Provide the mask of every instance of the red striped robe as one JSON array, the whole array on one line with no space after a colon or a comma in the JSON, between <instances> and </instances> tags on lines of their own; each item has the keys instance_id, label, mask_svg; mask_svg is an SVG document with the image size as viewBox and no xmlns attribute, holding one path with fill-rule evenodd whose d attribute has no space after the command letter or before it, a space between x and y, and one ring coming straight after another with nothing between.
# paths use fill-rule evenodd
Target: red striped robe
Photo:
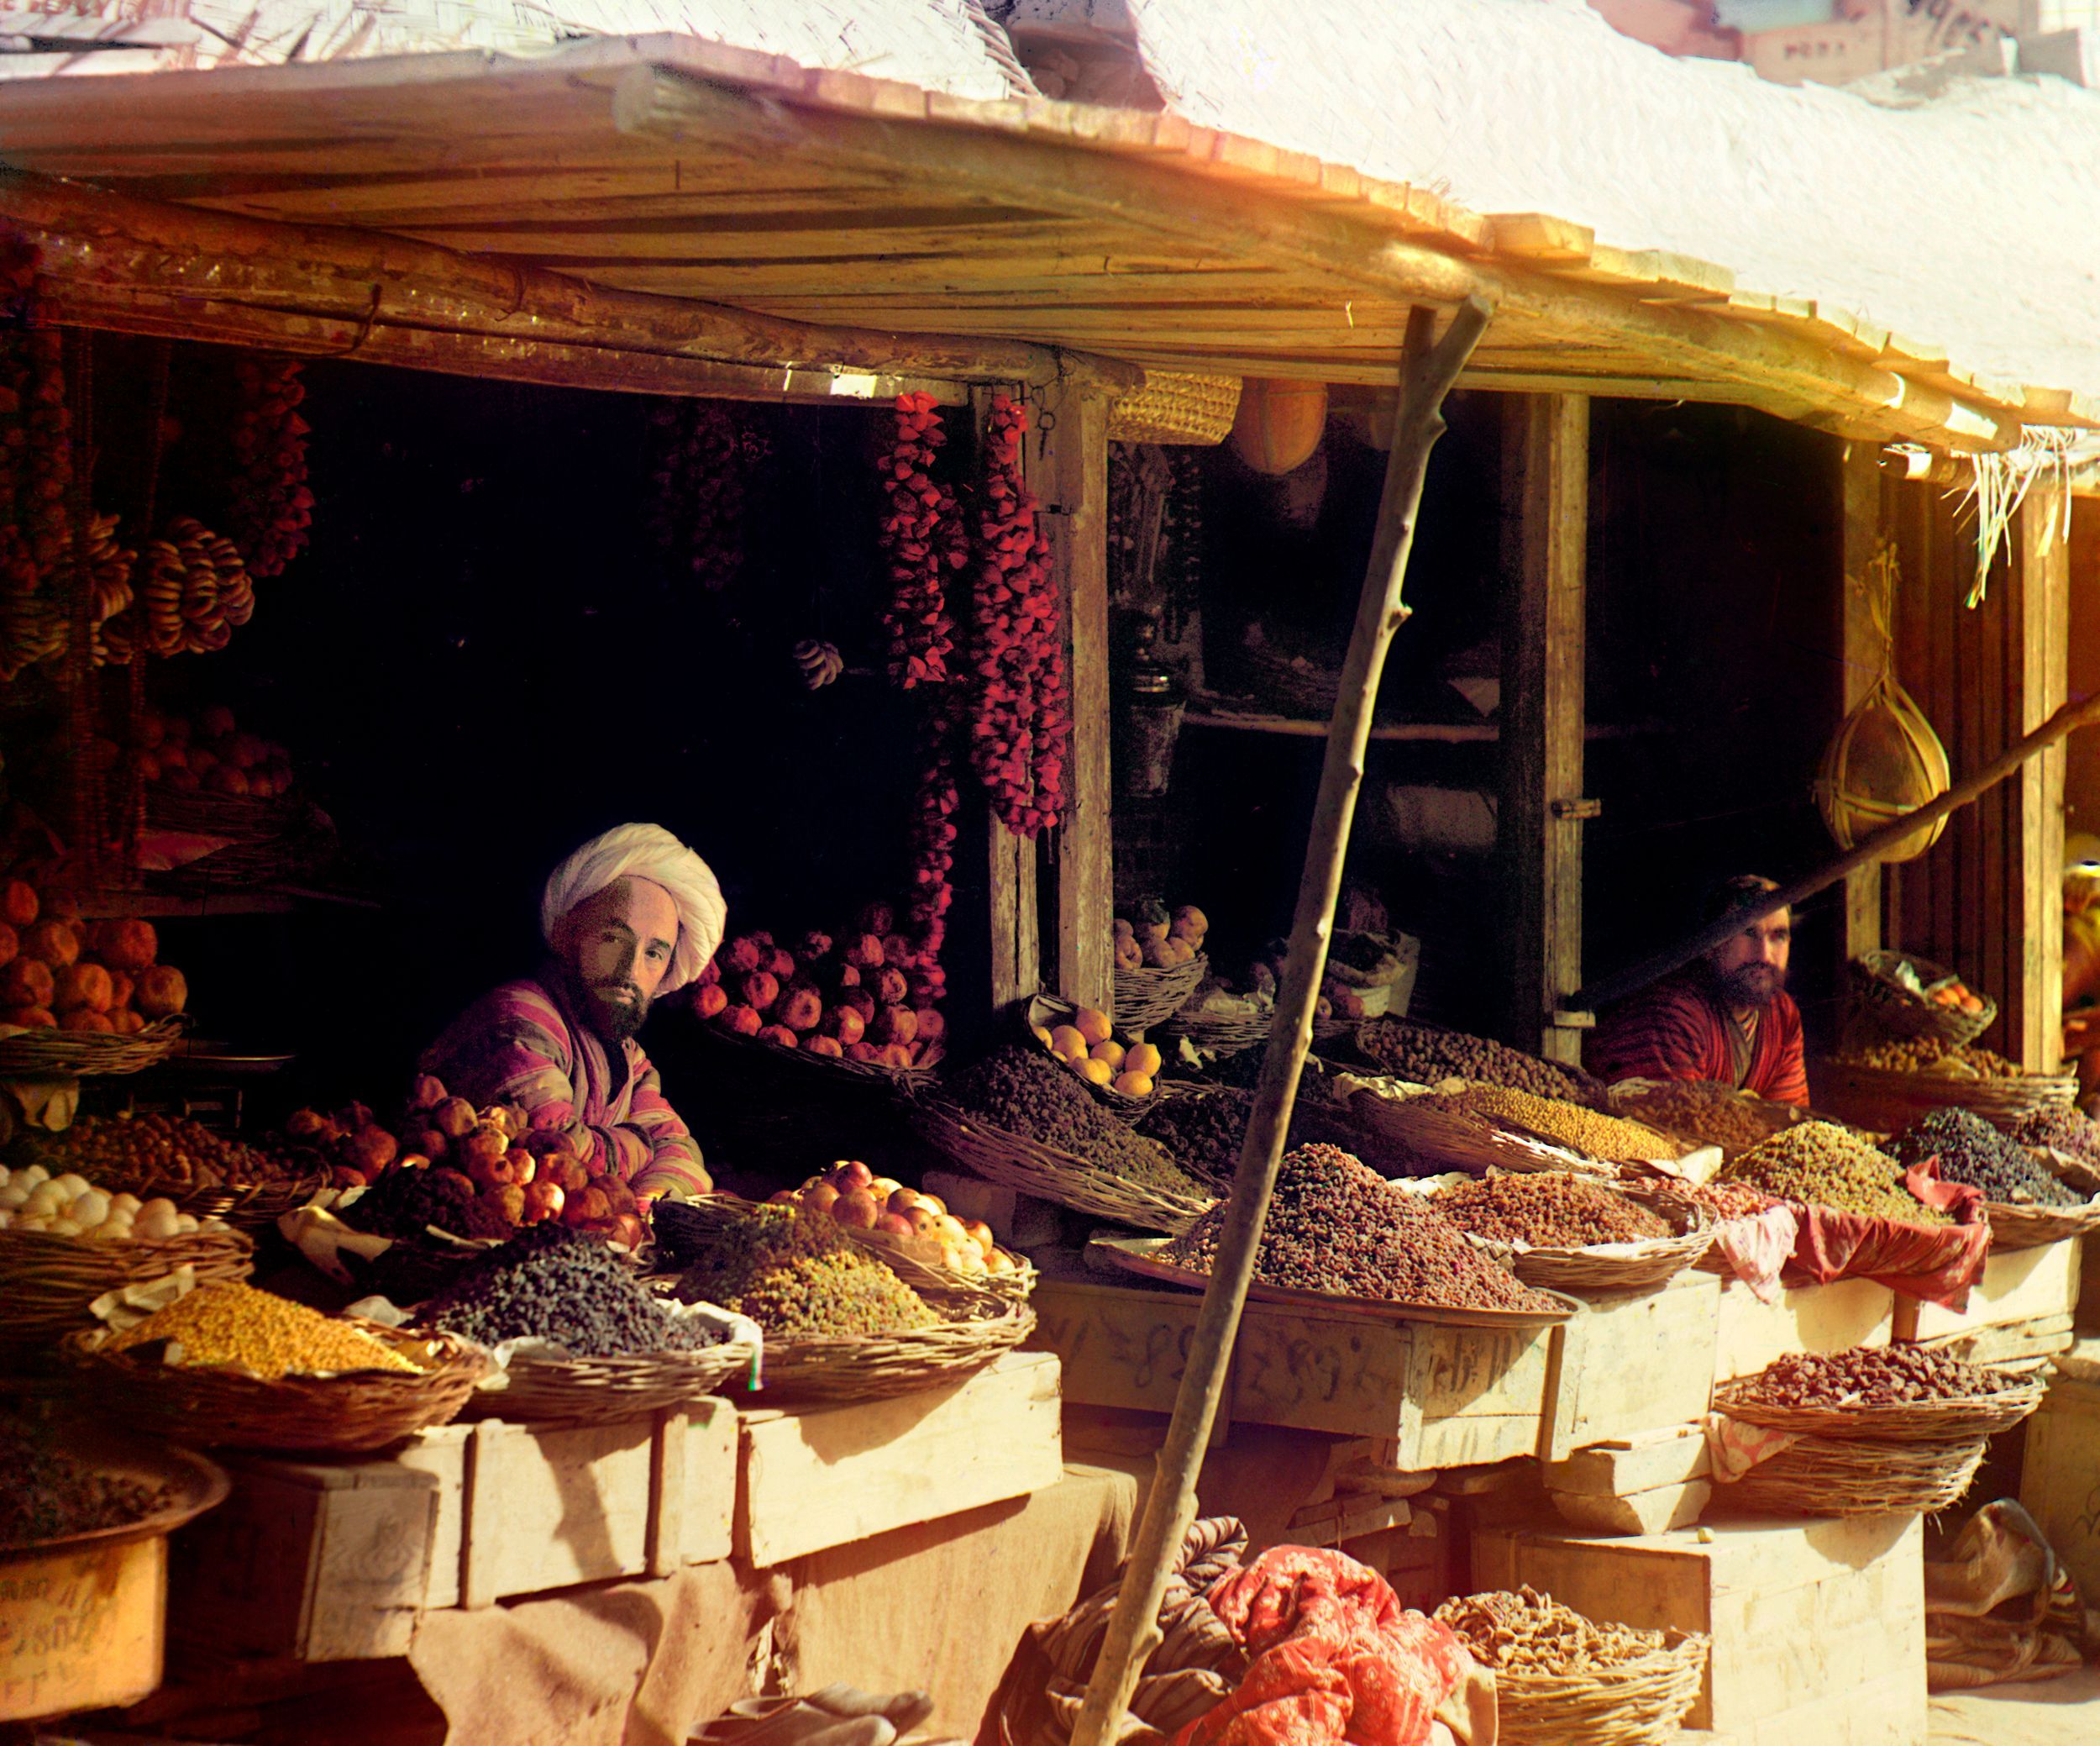
<instances>
[{"instance_id":1,"label":"red striped robe","mask_svg":"<svg viewBox=\"0 0 2100 1746\"><path fill-rule=\"evenodd\" d=\"M638 1196L708 1192L712 1186L698 1146L661 1092L659 1077L637 1042L623 1039L617 1074L604 1045L587 1025L574 1019L557 989L541 981L523 978L497 987L461 1014L424 1054L418 1066L480 1107L506 1102L523 1106L533 1129L560 1129L593 1175L613 1175L627 1181Z\"/></svg>"},{"instance_id":2,"label":"red striped robe","mask_svg":"<svg viewBox=\"0 0 2100 1746\"><path fill-rule=\"evenodd\" d=\"M1608 1081L1632 1078L1737 1083L1730 1033L1734 1022L1694 972L1667 979L1604 1013L1585 1051L1588 1070ZM1791 997L1782 991L1760 1013L1742 1090L1775 1101L1804 1107L1809 1101L1800 1012Z\"/></svg>"}]
</instances>

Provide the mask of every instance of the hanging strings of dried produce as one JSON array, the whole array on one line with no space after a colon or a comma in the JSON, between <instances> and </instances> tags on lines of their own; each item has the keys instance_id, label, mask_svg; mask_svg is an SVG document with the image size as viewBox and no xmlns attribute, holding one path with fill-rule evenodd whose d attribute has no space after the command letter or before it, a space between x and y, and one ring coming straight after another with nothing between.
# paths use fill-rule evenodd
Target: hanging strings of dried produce
<instances>
[{"instance_id":1,"label":"hanging strings of dried produce","mask_svg":"<svg viewBox=\"0 0 2100 1746\"><path fill-rule=\"evenodd\" d=\"M297 410L305 395L300 360L244 356L235 365L241 403L231 433L236 473L228 522L230 538L244 559L247 576L266 579L277 576L307 544L314 500L307 483L307 439L311 426Z\"/></svg>"},{"instance_id":2,"label":"hanging strings of dried produce","mask_svg":"<svg viewBox=\"0 0 2100 1746\"><path fill-rule=\"evenodd\" d=\"M1013 834L1032 837L1061 818L1070 729L1069 702L1057 592L1037 500L1023 479L1020 453L1029 423L1026 408L1003 396L993 399L984 429L984 479L977 516L972 622L975 688L969 744L973 765L990 796L994 813Z\"/></svg>"},{"instance_id":3,"label":"hanging strings of dried produce","mask_svg":"<svg viewBox=\"0 0 2100 1746\"><path fill-rule=\"evenodd\" d=\"M879 542L892 588L883 614L890 676L901 690L943 683L949 676L948 658L954 648L954 623L946 600L947 576L969 562L969 547L953 491L932 479L931 471L947 438L932 393L916 392L900 396L877 465L890 507L879 525Z\"/></svg>"},{"instance_id":4,"label":"hanging strings of dried produce","mask_svg":"<svg viewBox=\"0 0 2100 1746\"><path fill-rule=\"evenodd\" d=\"M650 529L659 546L707 592L718 592L732 584L741 573L744 558L742 526L749 468L771 451L767 439L727 408L706 402L692 401L659 407L651 417L652 476L657 494L649 515Z\"/></svg>"}]
</instances>

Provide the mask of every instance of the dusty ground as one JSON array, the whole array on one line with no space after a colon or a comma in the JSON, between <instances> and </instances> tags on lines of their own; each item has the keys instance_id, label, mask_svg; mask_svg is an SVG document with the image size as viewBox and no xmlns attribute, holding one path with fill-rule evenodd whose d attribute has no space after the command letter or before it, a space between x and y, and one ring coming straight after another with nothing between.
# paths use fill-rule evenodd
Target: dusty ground
<instances>
[{"instance_id":1,"label":"dusty ground","mask_svg":"<svg viewBox=\"0 0 2100 1746\"><path fill-rule=\"evenodd\" d=\"M2100 1667L2090 1665L2059 1680L1997 1686L1971 1692L1935 1696L1930 1701L1930 1746L2091 1746L2100 1740Z\"/></svg>"}]
</instances>

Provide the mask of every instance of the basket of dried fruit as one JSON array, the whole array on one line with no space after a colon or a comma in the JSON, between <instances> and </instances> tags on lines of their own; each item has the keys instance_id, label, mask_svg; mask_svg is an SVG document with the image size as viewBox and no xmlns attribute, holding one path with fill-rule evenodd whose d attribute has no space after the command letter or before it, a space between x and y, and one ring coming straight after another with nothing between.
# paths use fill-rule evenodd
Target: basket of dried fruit
<instances>
[{"instance_id":1,"label":"basket of dried fruit","mask_svg":"<svg viewBox=\"0 0 2100 1746\"><path fill-rule=\"evenodd\" d=\"M1971 991L1955 971L1911 954L1884 950L1868 953L1851 960L1849 969L1854 1012L1876 1032L1898 1039L1929 1036L1958 1044L1971 1043L1994 1023L1998 1011L1994 1001Z\"/></svg>"},{"instance_id":2,"label":"basket of dried fruit","mask_svg":"<svg viewBox=\"0 0 2100 1746\"><path fill-rule=\"evenodd\" d=\"M2046 1382L2038 1376L1966 1362L1914 1344L1858 1348L1828 1354L1788 1354L1754 1375L1723 1384L1714 1391L1713 1409L1733 1419L1772 1429L1829 1438L1943 1444L1994 1434L2019 1423L2040 1407Z\"/></svg>"},{"instance_id":3,"label":"basket of dried fruit","mask_svg":"<svg viewBox=\"0 0 2100 1746\"><path fill-rule=\"evenodd\" d=\"M205 1447L349 1452L376 1449L457 1417L477 1383L494 1368L489 1355L457 1335L412 1333L353 1317L331 1317L244 1285L215 1281L181 1292L129 1327L113 1326L73 1333L64 1344L108 1413L142 1431Z\"/></svg>"},{"instance_id":4,"label":"basket of dried fruit","mask_svg":"<svg viewBox=\"0 0 2100 1746\"><path fill-rule=\"evenodd\" d=\"M2042 1246L2100 1227L2100 1173L2071 1158L2030 1150L1966 1108L1945 1108L1920 1118L1890 1143L1889 1152L1905 1165L1935 1160L1940 1178L1971 1186L1982 1193L1994 1251Z\"/></svg>"},{"instance_id":5,"label":"basket of dried fruit","mask_svg":"<svg viewBox=\"0 0 2100 1746\"><path fill-rule=\"evenodd\" d=\"M1604 1084L1578 1068L1546 1060L1492 1040L1399 1017L1370 1019L1355 1026L1354 1044L1365 1060L1389 1076L1415 1084L1432 1085L1452 1079L1504 1086L1593 1108L1604 1108L1607 1098Z\"/></svg>"},{"instance_id":6,"label":"basket of dried fruit","mask_svg":"<svg viewBox=\"0 0 2100 1746\"><path fill-rule=\"evenodd\" d=\"M118 1034L90 1030L55 1028L49 1023L12 1031L0 1038L0 1079L44 1075L99 1075L134 1073L165 1060L180 1040L187 1019L180 1014L155 1020L131 1034Z\"/></svg>"},{"instance_id":7,"label":"basket of dried fruit","mask_svg":"<svg viewBox=\"0 0 2100 1746\"><path fill-rule=\"evenodd\" d=\"M1654 1291L1699 1261L1714 1241L1714 1220L1707 1209L1688 1197L1654 1189L1612 1187L1567 1173L1494 1173L1484 1178L1450 1181L1431 1191L1430 1203L1483 1246L1508 1256L1518 1277L1528 1283L1566 1291L1589 1294Z\"/></svg>"},{"instance_id":8,"label":"basket of dried fruit","mask_svg":"<svg viewBox=\"0 0 2100 1746\"><path fill-rule=\"evenodd\" d=\"M891 1259L851 1242L833 1220L801 1207L769 1207L718 1228L669 1288L679 1301L711 1303L756 1323L764 1335L758 1386L761 1401L841 1402L893 1396L959 1380L1019 1344L1035 1327L1035 1312L1026 1303L969 1282L912 1285Z\"/></svg>"},{"instance_id":9,"label":"basket of dried fruit","mask_svg":"<svg viewBox=\"0 0 2100 1746\"><path fill-rule=\"evenodd\" d=\"M1609 1174L1616 1164L1674 1162L1684 1150L1677 1142L1640 1123L1606 1115L1569 1102L1494 1084L1446 1081L1431 1091L1414 1091L1395 1081L1352 1077L1345 1081L1352 1119L1374 1133L1461 1169L1581 1170Z\"/></svg>"},{"instance_id":10,"label":"basket of dried fruit","mask_svg":"<svg viewBox=\"0 0 2100 1746\"><path fill-rule=\"evenodd\" d=\"M244 1228L260 1228L310 1201L328 1180L325 1172L280 1152L215 1133L193 1120L162 1113L108 1118L82 1116L48 1148L53 1166L77 1170L113 1192L123 1191L142 1201L166 1197L182 1212L218 1218Z\"/></svg>"},{"instance_id":11,"label":"basket of dried fruit","mask_svg":"<svg viewBox=\"0 0 2100 1746\"><path fill-rule=\"evenodd\" d=\"M1931 1036L1882 1043L1819 1064L1814 1076L1816 1107L1862 1128L1894 1133L1935 1108L1966 1107L2002 1129L2040 1110L2071 1107L2076 1099L2076 1076L2028 1074L2008 1059L1970 1044L1952 1044Z\"/></svg>"},{"instance_id":12,"label":"basket of dried fruit","mask_svg":"<svg viewBox=\"0 0 2100 1746\"><path fill-rule=\"evenodd\" d=\"M1793 1106L1769 1101L1715 1081L1629 1080L1612 1084L1608 1095L1609 1112L1677 1138L1688 1147L1714 1146L1729 1160L1803 1117Z\"/></svg>"},{"instance_id":13,"label":"basket of dried fruit","mask_svg":"<svg viewBox=\"0 0 2100 1746\"><path fill-rule=\"evenodd\" d=\"M87 1324L91 1305L104 1294L188 1268L198 1280L242 1281L252 1272L254 1248L250 1238L217 1221L181 1213L169 1201L141 1202L123 1193L109 1194L84 1178L32 1165L10 1172L0 1165L0 1346L45 1344Z\"/></svg>"},{"instance_id":14,"label":"basket of dried fruit","mask_svg":"<svg viewBox=\"0 0 2100 1746\"><path fill-rule=\"evenodd\" d=\"M1929 1515L1953 1506L1966 1493L1987 1448L1987 1438L1979 1438L1940 1442L1893 1441L1800 1435L1733 1480L1717 1471L1716 1501L1763 1514L1842 1517L1901 1513Z\"/></svg>"},{"instance_id":15,"label":"basket of dried fruit","mask_svg":"<svg viewBox=\"0 0 2100 1746\"><path fill-rule=\"evenodd\" d=\"M1528 1586L1517 1593L1498 1591L1447 1600L1434 1613L1495 1676L1499 1739L1507 1746L1659 1746L1675 1738L1701 1687L1710 1644L1706 1635L1593 1622Z\"/></svg>"},{"instance_id":16,"label":"basket of dried fruit","mask_svg":"<svg viewBox=\"0 0 2100 1746\"><path fill-rule=\"evenodd\" d=\"M1208 959L1200 952L1186 962L1167 968L1118 966L1114 976L1114 1020L1116 1029L1137 1033L1163 1023L1184 1005L1208 971Z\"/></svg>"}]
</instances>

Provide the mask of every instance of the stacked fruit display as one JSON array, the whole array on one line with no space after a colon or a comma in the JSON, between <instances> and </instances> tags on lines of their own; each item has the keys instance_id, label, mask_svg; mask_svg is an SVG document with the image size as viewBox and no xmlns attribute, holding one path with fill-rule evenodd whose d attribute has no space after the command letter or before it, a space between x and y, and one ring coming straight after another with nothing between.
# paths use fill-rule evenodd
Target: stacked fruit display
<instances>
[{"instance_id":1,"label":"stacked fruit display","mask_svg":"<svg viewBox=\"0 0 2100 1746\"><path fill-rule=\"evenodd\" d=\"M24 879L0 880L0 1025L123 1035L137 1034L152 1022L181 1012L187 1001L186 981L180 970L157 963L159 940L151 923L133 918L86 923L70 894L54 890L41 891Z\"/></svg>"},{"instance_id":2,"label":"stacked fruit display","mask_svg":"<svg viewBox=\"0 0 2100 1746\"><path fill-rule=\"evenodd\" d=\"M1157 1048L1147 1043L1120 1041L1114 1036L1110 1016L1094 1008L1075 1008L1068 1022L1052 1026L1037 1025L1031 1027L1038 1041L1081 1078L1129 1097L1145 1097L1152 1095L1162 1059Z\"/></svg>"},{"instance_id":3,"label":"stacked fruit display","mask_svg":"<svg viewBox=\"0 0 2100 1746\"><path fill-rule=\"evenodd\" d=\"M238 729L232 712L221 704L203 709L193 721L182 716L150 709L141 716L137 731L139 763L147 783L172 793L196 793L265 799L282 796L291 787L293 777L288 753L283 746Z\"/></svg>"},{"instance_id":4,"label":"stacked fruit display","mask_svg":"<svg viewBox=\"0 0 2100 1746\"><path fill-rule=\"evenodd\" d=\"M1120 970L1169 969L1191 962L1202 948L1209 924L1203 910L1186 904L1170 911L1162 903L1147 899L1114 920L1116 967Z\"/></svg>"},{"instance_id":5,"label":"stacked fruit display","mask_svg":"<svg viewBox=\"0 0 2100 1746\"><path fill-rule=\"evenodd\" d=\"M895 1243L906 1252L967 1275L1005 1275L1018 1270L1016 1259L997 1246L990 1228L980 1221L958 1219L938 1196L906 1186L892 1177L875 1175L861 1160L843 1160L827 1173L808 1178L796 1189L779 1191L769 1197L770 1203L795 1206L808 1212L827 1215L841 1226Z\"/></svg>"},{"instance_id":6,"label":"stacked fruit display","mask_svg":"<svg viewBox=\"0 0 2100 1746\"><path fill-rule=\"evenodd\" d=\"M631 1247L639 1243L645 1228L643 1217L629 1186L615 1175L593 1174L568 1135L557 1129L533 1128L522 1107L507 1104L477 1109L469 1100L451 1095L434 1075L418 1075L412 1086L405 1117L397 1129L389 1129L365 1104L354 1102L330 1114L307 1108L294 1112L283 1129L282 1144L310 1158L337 1187L370 1186L400 1171L430 1170L436 1177L457 1176L483 1208L513 1228L556 1221L569 1227L601 1232Z\"/></svg>"},{"instance_id":7,"label":"stacked fruit display","mask_svg":"<svg viewBox=\"0 0 2100 1746\"><path fill-rule=\"evenodd\" d=\"M895 1068L930 1065L940 1058L946 1028L919 951L896 928L895 911L887 903L864 906L853 930L836 936L818 931L805 934L790 951L764 931L728 940L703 973L692 1002L696 1015L735 1035L751 1037L780 1048Z\"/></svg>"}]
</instances>

